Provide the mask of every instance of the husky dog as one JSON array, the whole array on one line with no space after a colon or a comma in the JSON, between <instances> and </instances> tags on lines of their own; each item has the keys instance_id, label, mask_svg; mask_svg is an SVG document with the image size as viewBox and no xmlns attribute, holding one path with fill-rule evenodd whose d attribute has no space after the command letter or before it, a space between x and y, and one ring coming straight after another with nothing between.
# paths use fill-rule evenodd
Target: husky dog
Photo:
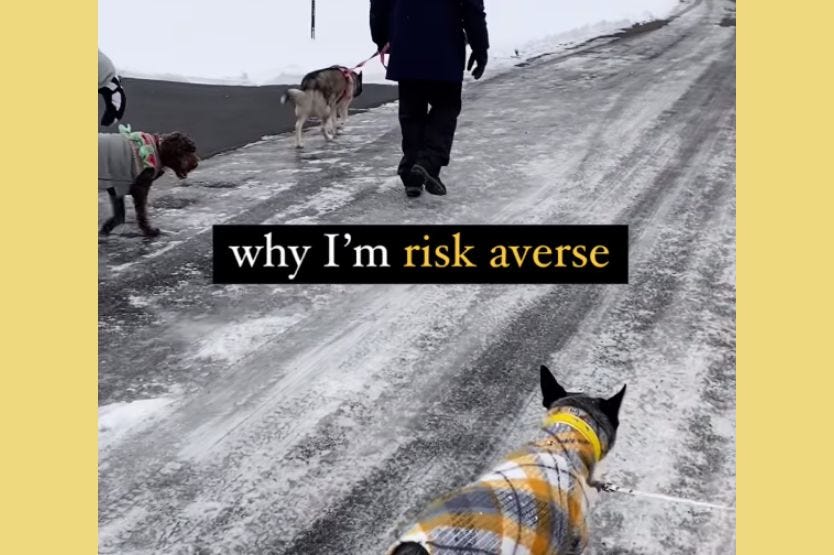
<instances>
[{"instance_id":1,"label":"husky dog","mask_svg":"<svg viewBox=\"0 0 834 555\"><path fill-rule=\"evenodd\" d=\"M282 104L290 100L295 104L296 126L296 148L303 148L302 135L303 125L311 115L320 118L322 132L326 140L333 140L337 132L343 128L347 120L349 107L354 98L362 93L362 74L343 66L334 66L318 70L309 73L303 78L299 88L288 89L281 99Z\"/></svg>"},{"instance_id":2,"label":"husky dog","mask_svg":"<svg viewBox=\"0 0 834 555\"><path fill-rule=\"evenodd\" d=\"M185 134L178 132L158 135L142 132L132 132L128 126L121 126L118 134L99 134L98 147L99 189L107 191L112 207L112 216L103 224L100 233L106 235L125 221L125 195L132 195L138 224L143 233L149 237L158 236L160 231L149 224L147 213L147 200L152 183L164 173L164 168L169 167L182 180L198 165L199 159L194 141Z\"/></svg>"},{"instance_id":3,"label":"husky dog","mask_svg":"<svg viewBox=\"0 0 834 555\"><path fill-rule=\"evenodd\" d=\"M594 467L613 447L619 422L618 415L626 386L609 399L592 397L582 393L568 392L559 384L547 367L541 366L540 375L544 406L548 411L544 418L540 436L474 482L435 501L389 551L389 555L456 555L462 553L495 554L524 553L532 555L561 555L582 553L588 544L589 487L597 487L592 477Z\"/></svg>"}]
</instances>

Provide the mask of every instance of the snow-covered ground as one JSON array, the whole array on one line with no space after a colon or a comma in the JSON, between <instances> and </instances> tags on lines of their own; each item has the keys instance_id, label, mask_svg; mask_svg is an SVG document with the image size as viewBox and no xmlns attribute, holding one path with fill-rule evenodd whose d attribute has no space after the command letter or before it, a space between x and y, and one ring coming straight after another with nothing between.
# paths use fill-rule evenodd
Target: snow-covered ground
<instances>
[{"instance_id":1,"label":"snow-covered ground","mask_svg":"<svg viewBox=\"0 0 834 555\"><path fill-rule=\"evenodd\" d=\"M354 65L374 53L368 26L369 0L317 0L316 41L310 38L310 0L244 0L238 3L215 0L145 0L139 4L116 0L99 0L99 47L113 59L123 75L162 78L167 80L251 85L295 82L310 69L335 64ZM680 4L679 0L485 0L491 40L491 68L496 69L544 52L552 52L635 23L666 16ZM384 69L375 61L365 67L365 80L371 82L384 82Z\"/></svg>"}]
</instances>

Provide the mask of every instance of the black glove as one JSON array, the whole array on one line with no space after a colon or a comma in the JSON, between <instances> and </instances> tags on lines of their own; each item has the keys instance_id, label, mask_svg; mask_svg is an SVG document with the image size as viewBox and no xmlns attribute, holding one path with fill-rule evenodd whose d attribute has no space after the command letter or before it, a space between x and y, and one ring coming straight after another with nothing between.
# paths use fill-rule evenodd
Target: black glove
<instances>
[{"instance_id":1,"label":"black glove","mask_svg":"<svg viewBox=\"0 0 834 555\"><path fill-rule=\"evenodd\" d=\"M101 125L105 127L110 125L123 117L126 106L126 98L125 93L118 78L114 77L106 86L99 89L98 92L102 95L105 105L105 112L101 120Z\"/></svg>"},{"instance_id":2,"label":"black glove","mask_svg":"<svg viewBox=\"0 0 834 555\"><path fill-rule=\"evenodd\" d=\"M483 74L487 64L488 57L486 51L472 51L468 62L467 69L471 71L474 78L476 80L480 79ZM473 70L473 65L476 68Z\"/></svg>"}]
</instances>

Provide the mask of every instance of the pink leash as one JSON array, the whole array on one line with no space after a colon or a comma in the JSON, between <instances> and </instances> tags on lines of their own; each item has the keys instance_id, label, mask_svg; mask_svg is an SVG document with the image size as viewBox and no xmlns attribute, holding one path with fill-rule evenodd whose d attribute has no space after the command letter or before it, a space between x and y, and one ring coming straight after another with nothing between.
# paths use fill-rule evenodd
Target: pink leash
<instances>
[{"instance_id":1,"label":"pink leash","mask_svg":"<svg viewBox=\"0 0 834 555\"><path fill-rule=\"evenodd\" d=\"M365 64L379 55L381 63L386 70L388 66L385 62L385 55L389 52L390 48L390 44L386 44L381 50L376 52L371 56L358 64L353 68L354 70L362 68Z\"/></svg>"}]
</instances>

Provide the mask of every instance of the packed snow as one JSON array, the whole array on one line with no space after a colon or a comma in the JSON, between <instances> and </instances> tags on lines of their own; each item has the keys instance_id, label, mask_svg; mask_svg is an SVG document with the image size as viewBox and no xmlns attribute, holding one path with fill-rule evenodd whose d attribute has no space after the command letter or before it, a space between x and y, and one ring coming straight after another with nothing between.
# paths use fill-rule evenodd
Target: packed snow
<instances>
[{"instance_id":1,"label":"packed snow","mask_svg":"<svg viewBox=\"0 0 834 555\"><path fill-rule=\"evenodd\" d=\"M263 347L271 340L302 319L302 314L293 314L288 316L271 316L224 324L208 333L200 343L196 358L217 361L222 361L229 364L237 362L249 354ZM189 327L194 328L192 323Z\"/></svg>"},{"instance_id":2,"label":"packed snow","mask_svg":"<svg viewBox=\"0 0 834 555\"><path fill-rule=\"evenodd\" d=\"M310 38L311 3L307 0L286 1L254 0L238 3L215 0L144 0L141 10L121 0L99 0L99 47L112 58L123 75L193 82L252 85L296 82L311 69L337 64L352 66L374 54L375 47L371 41L368 22L369 0L316 0L316 40ZM505 67L525 58L558 50L639 22L666 17L681 0L586 0L570 2L563 0L485 0L487 18L491 39L491 69ZM366 82L384 82L384 68L374 59L364 69Z\"/></svg>"},{"instance_id":3,"label":"packed snow","mask_svg":"<svg viewBox=\"0 0 834 555\"><path fill-rule=\"evenodd\" d=\"M98 416L99 447L102 451L131 433L134 433L146 427L156 419L163 417L174 401L174 397L168 396L158 398L137 400L129 402L117 402L98 407Z\"/></svg>"}]
</instances>

